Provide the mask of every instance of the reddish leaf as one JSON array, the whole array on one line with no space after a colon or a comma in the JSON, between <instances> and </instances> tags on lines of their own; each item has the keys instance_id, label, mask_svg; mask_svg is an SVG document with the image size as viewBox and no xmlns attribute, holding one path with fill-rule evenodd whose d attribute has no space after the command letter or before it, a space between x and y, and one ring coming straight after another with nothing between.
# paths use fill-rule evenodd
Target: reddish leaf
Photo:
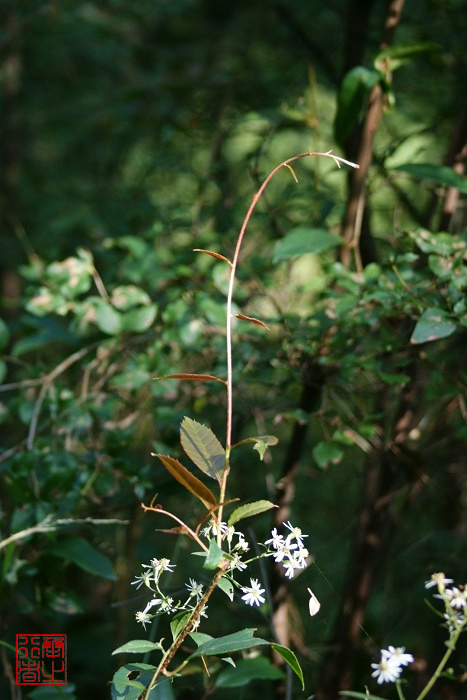
<instances>
[{"instance_id":1,"label":"reddish leaf","mask_svg":"<svg viewBox=\"0 0 467 700\"><path fill-rule=\"evenodd\" d=\"M270 330L270 328L262 321L253 317L251 317L241 314L235 314L238 319L248 321L265 328L265 329Z\"/></svg>"},{"instance_id":2,"label":"reddish leaf","mask_svg":"<svg viewBox=\"0 0 467 700\"><path fill-rule=\"evenodd\" d=\"M200 252L205 253L217 259L219 259L225 262L231 267L232 267L232 265L231 261L224 256L218 253L209 250L203 249L194 249L194 252Z\"/></svg>"},{"instance_id":3,"label":"reddish leaf","mask_svg":"<svg viewBox=\"0 0 467 700\"><path fill-rule=\"evenodd\" d=\"M212 375L203 374L183 373L177 373L175 374L166 375L159 377L154 377L155 380L178 379L193 381L216 381L222 383L225 385L228 383L226 381Z\"/></svg>"},{"instance_id":4,"label":"reddish leaf","mask_svg":"<svg viewBox=\"0 0 467 700\"><path fill-rule=\"evenodd\" d=\"M177 460L169 456L151 453L161 461L163 465L171 475L191 493L200 500L205 506L209 510L216 506L216 498L209 488L207 487L197 478L190 472Z\"/></svg>"}]
</instances>

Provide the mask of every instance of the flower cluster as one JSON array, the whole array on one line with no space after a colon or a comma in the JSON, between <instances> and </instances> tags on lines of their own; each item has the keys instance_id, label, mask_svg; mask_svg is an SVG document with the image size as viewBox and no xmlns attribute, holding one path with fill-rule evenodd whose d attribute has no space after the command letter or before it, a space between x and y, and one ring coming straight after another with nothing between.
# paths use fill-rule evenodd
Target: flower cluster
<instances>
[{"instance_id":1,"label":"flower cluster","mask_svg":"<svg viewBox=\"0 0 467 700\"><path fill-rule=\"evenodd\" d=\"M414 657L410 654L405 652L405 647L400 647L396 648L390 645L387 649L381 650L381 658L379 663L372 663L371 666L374 669L371 675L377 679L378 684L386 682L395 682L399 678L404 666L408 665L414 661Z\"/></svg>"},{"instance_id":2,"label":"flower cluster","mask_svg":"<svg viewBox=\"0 0 467 700\"><path fill-rule=\"evenodd\" d=\"M164 572L173 573L175 565L171 564L169 559L158 559L154 558L149 565L143 564L143 571L141 575L136 578L132 585L136 585L137 589L144 585L151 590L154 595L143 610L136 613L136 620L143 624L144 628L151 623L152 619L158 615L165 613L173 613L181 611L193 611L203 594L203 585L190 578L188 583L185 586L188 592L188 598L183 602L181 600L175 601L173 597L165 595L161 592L159 583L161 576ZM205 608L201 614L206 617Z\"/></svg>"},{"instance_id":3,"label":"flower cluster","mask_svg":"<svg viewBox=\"0 0 467 700\"><path fill-rule=\"evenodd\" d=\"M290 520L283 525L291 532L285 537L278 533L275 527L271 532L271 538L264 543L268 548L267 554L273 556L275 561L282 564L285 570L285 576L291 579L297 569L302 569L306 567L309 554L308 550L304 546L303 539L309 535L303 535L300 528L291 526Z\"/></svg>"},{"instance_id":4,"label":"flower cluster","mask_svg":"<svg viewBox=\"0 0 467 700\"><path fill-rule=\"evenodd\" d=\"M433 574L430 580L425 583L425 588L428 589L436 586L438 591L433 597L443 600L445 607L444 619L450 633L457 632L459 633L467 629L467 585L449 586L455 582L453 580L445 577L443 572Z\"/></svg>"}]
</instances>

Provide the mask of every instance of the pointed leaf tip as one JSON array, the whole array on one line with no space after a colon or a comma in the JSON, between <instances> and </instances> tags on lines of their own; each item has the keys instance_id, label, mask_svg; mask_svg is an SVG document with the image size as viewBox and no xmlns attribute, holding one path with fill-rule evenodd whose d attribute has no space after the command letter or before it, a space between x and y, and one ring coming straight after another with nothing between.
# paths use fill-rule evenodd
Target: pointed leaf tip
<instances>
[{"instance_id":1,"label":"pointed leaf tip","mask_svg":"<svg viewBox=\"0 0 467 700\"><path fill-rule=\"evenodd\" d=\"M269 326L267 326L267 324L260 320L256 318L247 316L239 313L234 315L241 320L249 321L250 322L260 326L268 330L270 330Z\"/></svg>"}]
</instances>

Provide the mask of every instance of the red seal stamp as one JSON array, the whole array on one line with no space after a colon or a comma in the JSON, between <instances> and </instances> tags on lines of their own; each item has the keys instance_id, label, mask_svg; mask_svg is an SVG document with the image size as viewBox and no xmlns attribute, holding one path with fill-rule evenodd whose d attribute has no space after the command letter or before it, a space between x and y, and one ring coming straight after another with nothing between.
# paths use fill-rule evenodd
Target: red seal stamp
<instances>
[{"instance_id":1,"label":"red seal stamp","mask_svg":"<svg viewBox=\"0 0 467 700\"><path fill-rule=\"evenodd\" d=\"M16 634L16 685L66 685L66 634Z\"/></svg>"}]
</instances>

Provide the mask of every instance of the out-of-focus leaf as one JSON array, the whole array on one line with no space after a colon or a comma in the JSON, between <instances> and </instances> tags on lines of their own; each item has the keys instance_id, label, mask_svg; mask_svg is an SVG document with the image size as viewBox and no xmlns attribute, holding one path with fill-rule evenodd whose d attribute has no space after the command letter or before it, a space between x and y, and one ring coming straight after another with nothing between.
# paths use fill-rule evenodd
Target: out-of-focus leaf
<instances>
[{"instance_id":1,"label":"out-of-focus leaf","mask_svg":"<svg viewBox=\"0 0 467 700\"><path fill-rule=\"evenodd\" d=\"M330 463L334 464L338 464L341 460L344 454L342 449L334 442L321 441L312 449L312 454L318 466L323 469L327 467Z\"/></svg>"},{"instance_id":2,"label":"out-of-focus leaf","mask_svg":"<svg viewBox=\"0 0 467 700\"><path fill-rule=\"evenodd\" d=\"M337 142L343 146L356 126L362 119L366 111L368 99L371 90L382 78L382 74L377 70L371 69L361 66L357 66L347 73L343 80L339 90L337 101L337 110L334 125L334 135Z\"/></svg>"},{"instance_id":3,"label":"out-of-focus leaf","mask_svg":"<svg viewBox=\"0 0 467 700\"><path fill-rule=\"evenodd\" d=\"M289 260L307 254L316 254L321 253L336 247L341 243L341 239L335 235L331 234L325 229L306 227L298 227L286 233L288 234L276 244L273 256L273 263L277 263L285 260Z\"/></svg>"},{"instance_id":4,"label":"out-of-focus leaf","mask_svg":"<svg viewBox=\"0 0 467 700\"><path fill-rule=\"evenodd\" d=\"M142 333L149 329L155 319L157 311L157 306L154 304L134 309L133 309L124 313L121 319L121 325L122 331L129 333Z\"/></svg>"},{"instance_id":5,"label":"out-of-focus leaf","mask_svg":"<svg viewBox=\"0 0 467 700\"><path fill-rule=\"evenodd\" d=\"M279 669L267 658L262 656L252 658L239 660L234 668L226 668L219 673L215 680L215 686L221 688L228 688L241 687L246 685L254 679L259 679L276 680L284 677L284 673Z\"/></svg>"},{"instance_id":6,"label":"out-of-focus leaf","mask_svg":"<svg viewBox=\"0 0 467 700\"><path fill-rule=\"evenodd\" d=\"M180 432L180 439L183 449L196 466L207 475L214 479L219 479L224 468L225 462L225 451L218 439L210 428L186 416L181 423Z\"/></svg>"},{"instance_id":7,"label":"out-of-focus leaf","mask_svg":"<svg viewBox=\"0 0 467 700\"><path fill-rule=\"evenodd\" d=\"M95 321L98 328L104 333L108 335L118 335L122 330L122 314L115 309L112 305L99 298L94 305L96 306L95 313Z\"/></svg>"},{"instance_id":8,"label":"out-of-focus leaf","mask_svg":"<svg viewBox=\"0 0 467 700\"><path fill-rule=\"evenodd\" d=\"M467 178L459 174L449 166L441 166L436 164L424 163L407 163L394 168L395 171L405 172L418 180L427 180L433 182L438 185L446 187L452 187L457 189L462 193L467 194Z\"/></svg>"},{"instance_id":9,"label":"out-of-focus leaf","mask_svg":"<svg viewBox=\"0 0 467 700\"><path fill-rule=\"evenodd\" d=\"M208 487L207 487L196 477L190 472L177 460L172 457L153 453L162 463L169 473L192 494L202 501L205 507L209 510L216 506L216 501L215 497Z\"/></svg>"},{"instance_id":10,"label":"out-of-focus leaf","mask_svg":"<svg viewBox=\"0 0 467 700\"><path fill-rule=\"evenodd\" d=\"M434 42L419 42L415 43L402 45L392 45L380 52L376 57L374 63L375 68L380 71L393 71L406 63L413 57L424 53L436 51L440 50L440 45Z\"/></svg>"},{"instance_id":11,"label":"out-of-focus leaf","mask_svg":"<svg viewBox=\"0 0 467 700\"><path fill-rule=\"evenodd\" d=\"M447 337L454 333L457 327L456 323L451 316L441 309L435 308L429 308L424 311L417 323L410 339L411 344L417 344L434 341L443 338Z\"/></svg>"},{"instance_id":12,"label":"out-of-focus leaf","mask_svg":"<svg viewBox=\"0 0 467 700\"><path fill-rule=\"evenodd\" d=\"M116 576L113 570L110 560L95 548L85 539L78 537L64 538L55 543L51 544L46 551L51 554L72 562L84 570L94 575L110 580L116 580Z\"/></svg>"}]
</instances>

